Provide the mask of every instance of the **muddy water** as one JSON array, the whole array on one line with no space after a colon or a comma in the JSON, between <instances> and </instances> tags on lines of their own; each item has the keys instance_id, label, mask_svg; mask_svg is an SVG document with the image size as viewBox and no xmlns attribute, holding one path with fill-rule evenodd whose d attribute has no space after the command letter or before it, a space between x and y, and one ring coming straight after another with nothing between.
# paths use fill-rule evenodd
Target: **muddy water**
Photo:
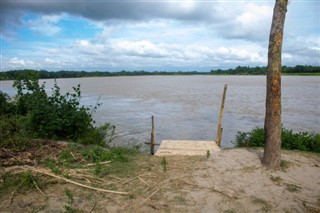
<instances>
[{"instance_id":1,"label":"muddy water","mask_svg":"<svg viewBox=\"0 0 320 213\"><path fill-rule=\"evenodd\" d=\"M206 140L215 139L221 98L224 84L228 84L223 123L223 131L222 146L231 147L237 131L247 131L256 126L262 127L264 122L265 104L265 76L141 76L136 77L87 78L73 79L58 79L58 85L65 91L70 91L73 85L80 84L83 95L82 103L94 105L99 101L103 104L94 115L97 123L112 122L116 127L118 137L116 142L125 145L139 144L150 140L150 116L155 115L156 142L166 139L183 139ZM320 77L283 76L282 81L282 115L284 126L295 131L301 131L320 132ZM14 94L10 81L2 81L0 89L10 94ZM48 89L52 86L54 80L47 80Z\"/></svg>"}]
</instances>

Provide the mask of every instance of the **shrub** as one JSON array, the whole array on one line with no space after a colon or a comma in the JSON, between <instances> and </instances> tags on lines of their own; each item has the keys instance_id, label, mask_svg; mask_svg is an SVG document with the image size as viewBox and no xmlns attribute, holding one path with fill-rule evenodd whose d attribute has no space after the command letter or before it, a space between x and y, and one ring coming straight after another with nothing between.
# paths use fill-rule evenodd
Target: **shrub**
<instances>
[{"instance_id":1,"label":"shrub","mask_svg":"<svg viewBox=\"0 0 320 213\"><path fill-rule=\"evenodd\" d=\"M0 147L11 148L23 148L29 145L30 139L26 133L25 130L24 119L25 121L24 117L15 115L16 116L9 116L11 117L5 116L1 116L0 119Z\"/></svg>"},{"instance_id":2,"label":"shrub","mask_svg":"<svg viewBox=\"0 0 320 213\"><path fill-rule=\"evenodd\" d=\"M7 116L14 115L16 112L16 108L14 104L15 103L10 102L10 98L9 95L6 94L1 91L0 92L0 115L3 116Z\"/></svg>"},{"instance_id":3,"label":"shrub","mask_svg":"<svg viewBox=\"0 0 320 213\"><path fill-rule=\"evenodd\" d=\"M84 106L80 104L81 94L80 85L73 87L72 91L65 94L61 94L60 89L56 82L53 87L51 96L47 94L45 88L45 82L41 86L35 73L29 75L20 77L15 81L13 86L17 89L17 94L14 102L10 100L8 95L0 92L0 117L6 117L1 119L0 125L1 136L0 134L1 145L5 145L9 143L14 144L17 136L25 135L31 138L42 138L60 140L69 140L86 144L96 144L104 146L109 144L114 137L114 133L115 127L107 123L98 128L94 126L94 121L91 114L102 104L99 103L95 106Z\"/></svg>"},{"instance_id":4,"label":"shrub","mask_svg":"<svg viewBox=\"0 0 320 213\"><path fill-rule=\"evenodd\" d=\"M134 148L118 147L114 147L110 149L105 149L99 146L94 146L92 147L88 147L81 149L81 153L83 157L87 160L95 163L105 161L124 162L128 162L130 157L130 156L134 156L136 154L140 151Z\"/></svg>"},{"instance_id":5,"label":"shrub","mask_svg":"<svg viewBox=\"0 0 320 213\"><path fill-rule=\"evenodd\" d=\"M80 105L81 94L80 85L73 87L73 92L62 95L59 88L55 82L55 84L52 90L52 95L48 96L45 91L45 83L40 86L37 79L24 79L15 81L14 86L17 90L17 100L18 112L22 115L27 115L27 130L35 136L33 137L40 137L54 139L65 139L76 140L79 138L84 136L87 132L93 128L92 124L93 122L91 114L90 115L91 108Z\"/></svg>"},{"instance_id":6,"label":"shrub","mask_svg":"<svg viewBox=\"0 0 320 213\"><path fill-rule=\"evenodd\" d=\"M320 153L320 134L310 134L306 132L295 133L291 130L282 127L282 149L307 151L316 152ZM264 147L265 133L263 128L255 128L248 132L238 132L234 143L236 147Z\"/></svg>"}]
</instances>

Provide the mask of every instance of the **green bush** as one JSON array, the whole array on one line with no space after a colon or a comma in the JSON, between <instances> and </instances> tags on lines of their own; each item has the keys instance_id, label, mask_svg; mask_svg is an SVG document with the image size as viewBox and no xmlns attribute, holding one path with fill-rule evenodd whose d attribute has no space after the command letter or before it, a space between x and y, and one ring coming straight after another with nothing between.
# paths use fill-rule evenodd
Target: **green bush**
<instances>
[{"instance_id":1,"label":"green bush","mask_svg":"<svg viewBox=\"0 0 320 213\"><path fill-rule=\"evenodd\" d=\"M14 103L10 102L10 98L9 95L6 94L1 91L0 92L0 115L4 116L8 116L13 115L16 113L16 107Z\"/></svg>"},{"instance_id":2,"label":"green bush","mask_svg":"<svg viewBox=\"0 0 320 213\"><path fill-rule=\"evenodd\" d=\"M94 121L91 114L102 104L99 103L95 106L84 106L80 104L81 94L80 85L73 87L72 91L65 94L61 94L60 89L55 81L51 95L48 95L45 90L45 82L41 86L35 73L29 75L20 77L15 81L13 86L17 89L17 94L13 102L6 93L0 93L0 117L2 117L0 124L0 132L1 146L5 146L12 142L12 140L16 141L16 136L26 135L31 138L42 138L58 140L69 140L86 144L96 144L104 146L108 145L114 137L114 133L115 127L107 123L98 128L94 126Z\"/></svg>"},{"instance_id":3,"label":"green bush","mask_svg":"<svg viewBox=\"0 0 320 213\"><path fill-rule=\"evenodd\" d=\"M282 127L282 149L295 150L308 151L320 153L320 134L310 134L306 132L295 133L291 130ZM236 147L264 147L265 139L265 133L263 128L255 128L248 132L238 132L234 143Z\"/></svg>"},{"instance_id":4,"label":"green bush","mask_svg":"<svg viewBox=\"0 0 320 213\"><path fill-rule=\"evenodd\" d=\"M55 82L55 84L52 90L52 95L48 96L45 91L45 83L40 86L37 79L24 79L15 81L14 86L17 90L17 97L16 97L19 114L27 116L26 125L28 132L33 134L34 137L38 137L54 139L59 139L76 140L84 136L93 128L92 124L93 122L91 114L90 115L91 108L79 105L81 96L80 86L76 87L73 87L73 92L62 95L59 88Z\"/></svg>"},{"instance_id":5,"label":"green bush","mask_svg":"<svg viewBox=\"0 0 320 213\"><path fill-rule=\"evenodd\" d=\"M21 116L13 115L15 116L0 116L0 147L13 148L23 148L28 146L30 141L30 137L26 134L25 129L25 118Z\"/></svg>"}]
</instances>

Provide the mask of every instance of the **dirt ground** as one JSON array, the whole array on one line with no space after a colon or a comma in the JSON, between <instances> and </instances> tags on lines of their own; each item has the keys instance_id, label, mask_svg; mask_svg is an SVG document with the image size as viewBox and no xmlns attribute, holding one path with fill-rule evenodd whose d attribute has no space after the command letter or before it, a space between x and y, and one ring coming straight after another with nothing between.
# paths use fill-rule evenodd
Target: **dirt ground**
<instances>
[{"instance_id":1,"label":"dirt ground","mask_svg":"<svg viewBox=\"0 0 320 213\"><path fill-rule=\"evenodd\" d=\"M228 213L237 212L320 212L320 155L311 153L288 151L282 151L282 169L278 171L270 171L261 166L260 159L262 155L262 149L226 149L207 156L188 157L184 156L170 156L166 157L140 156L135 159L134 163L130 165L131 170L120 175L114 175L110 170L96 179L85 178L79 181L105 189L124 192L128 192L128 195L120 195L112 193L99 192L59 180L40 173L34 174L50 183L41 188L27 191L21 191L17 188L9 193L2 195L0 202L0 212L107 212L111 213L130 212L134 213L167 212L224 212ZM81 177L76 169L68 171L71 177ZM0 167L1 174L4 174L9 167ZM67 195L66 190L72 193L72 203ZM34 164L33 169L38 167ZM103 168L110 166L106 164Z\"/></svg>"}]
</instances>

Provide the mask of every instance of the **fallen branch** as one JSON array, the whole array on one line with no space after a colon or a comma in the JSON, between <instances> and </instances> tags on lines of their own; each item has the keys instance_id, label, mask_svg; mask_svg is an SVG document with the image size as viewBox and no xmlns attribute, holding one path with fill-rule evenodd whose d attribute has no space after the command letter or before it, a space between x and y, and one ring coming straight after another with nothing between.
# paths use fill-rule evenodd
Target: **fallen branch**
<instances>
[{"instance_id":1,"label":"fallen branch","mask_svg":"<svg viewBox=\"0 0 320 213\"><path fill-rule=\"evenodd\" d=\"M109 177L110 177L117 180L121 181L124 180L120 178L115 176L109 175Z\"/></svg>"},{"instance_id":2,"label":"fallen branch","mask_svg":"<svg viewBox=\"0 0 320 213\"><path fill-rule=\"evenodd\" d=\"M153 193L144 200L137 206L139 206L143 205L146 201L156 194L159 190L160 189L156 189Z\"/></svg>"},{"instance_id":3,"label":"fallen branch","mask_svg":"<svg viewBox=\"0 0 320 213\"><path fill-rule=\"evenodd\" d=\"M88 213L91 213L94 209L96 207L97 203L101 198L103 196L100 196L97 200L95 196L95 200L94 204Z\"/></svg>"},{"instance_id":4,"label":"fallen branch","mask_svg":"<svg viewBox=\"0 0 320 213\"><path fill-rule=\"evenodd\" d=\"M22 182L12 193L12 194L9 200L9 208L11 206L14 196L17 191L22 185Z\"/></svg>"},{"instance_id":5,"label":"fallen branch","mask_svg":"<svg viewBox=\"0 0 320 213\"><path fill-rule=\"evenodd\" d=\"M38 191L44 196L46 196L46 195L39 187L35 180L32 178L33 183Z\"/></svg>"},{"instance_id":6,"label":"fallen branch","mask_svg":"<svg viewBox=\"0 0 320 213\"><path fill-rule=\"evenodd\" d=\"M150 187L148 183L139 176L138 175L139 180L149 187Z\"/></svg>"},{"instance_id":7,"label":"fallen branch","mask_svg":"<svg viewBox=\"0 0 320 213\"><path fill-rule=\"evenodd\" d=\"M84 167L91 166L97 165L97 163L90 163L83 166L86 166ZM105 164L111 163L111 161L104 161L106 162L101 162L99 163L100 165Z\"/></svg>"},{"instance_id":8,"label":"fallen branch","mask_svg":"<svg viewBox=\"0 0 320 213\"><path fill-rule=\"evenodd\" d=\"M135 180L139 178L137 177L139 176L135 177L124 182L123 185Z\"/></svg>"},{"instance_id":9,"label":"fallen branch","mask_svg":"<svg viewBox=\"0 0 320 213\"><path fill-rule=\"evenodd\" d=\"M76 160L76 159L73 153L71 151L70 153L74 160Z\"/></svg>"},{"instance_id":10,"label":"fallen branch","mask_svg":"<svg viewBox=\"0 0 320 213\"><path fill-rule=\"evenodd\" d=\"M93 187L79 183L69 179L59 176L44 170L43 169L41 170L27 166L23 167L19 167L23 170L31 170L31 171L46 175L52 177L56 178L57 179L62 180L69 183L86 188L91 189L97 191L103 192L117 194L122 195L126 195L130 194L128 192L124 192L109 190Z\"/></svg>"}]
</instances>

